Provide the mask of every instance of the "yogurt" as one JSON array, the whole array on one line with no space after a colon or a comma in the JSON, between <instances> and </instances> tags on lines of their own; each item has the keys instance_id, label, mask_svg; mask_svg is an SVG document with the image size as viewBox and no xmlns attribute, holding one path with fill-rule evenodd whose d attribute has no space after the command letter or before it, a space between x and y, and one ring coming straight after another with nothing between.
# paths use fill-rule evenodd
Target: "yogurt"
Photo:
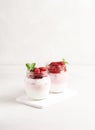
<instances>
[{"instance_id":1,"label":"yogurt","mask_svg":"<svg viewBox=\"0 0 95 130\"><path fill-rule=\"evenodd\" d=\"M49 76L47 75L48 76L45 75L44 77L40 78L29 78L29 76L26 76L25 83L25 91L28 97L33 100L40 100L46 98L48 96L50 89L51 81ZM30 76L32 77L34 76L31 76L31 73ZM33 71L32 74L33 75Z\"/></svg>"},{"instance_id":2,"label":"yogurt","mask_svg":"<svg viewBox=\"0 0 95 130\"><path fill-rule=\"evenodd\" d=\"M60 92L64 92L64 87L68 86L67 85L67 72L61 71L61 72L56 74L52 73L49 73L49 74L51 81L51 85L50 92L56 92L54 93Z\"/></svg>"}]
</instances>

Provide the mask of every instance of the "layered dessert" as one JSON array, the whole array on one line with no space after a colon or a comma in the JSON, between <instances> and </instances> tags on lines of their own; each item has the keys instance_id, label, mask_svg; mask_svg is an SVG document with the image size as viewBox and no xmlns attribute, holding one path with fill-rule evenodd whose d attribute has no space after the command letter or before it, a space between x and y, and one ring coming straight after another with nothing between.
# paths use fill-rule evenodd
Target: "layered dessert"
<instances>
[{"instance_id":1,"label":"layered dessert","mask_svg":"<svg viewBox=\"0 0 95 130\"><path fill-rule=\"evenodd\" d=\"M64 92L64 87L67 86L67 71L66 64L67 64L69 63L64 60L66 59L61 60L63 61L51 62L48 66L48 70L51 81L51 85L50 92L58 93L59 92Z\"/></svg>"},{"instance_id":2,"label":"layered dessert","mask_svg":"<svg viewBox=\"0 0 95 130\"><path fill-rule=\"evenodd\" d=\"M49 76L48 75L46 67L41 67L37 68L35 63L29 64L30 63L26 64L27 70L26 78L25 83L25 89L27 96L31 99L37 100L46 98L48 96L50 89L51 81Z\"/></svg>"}]
</instances>

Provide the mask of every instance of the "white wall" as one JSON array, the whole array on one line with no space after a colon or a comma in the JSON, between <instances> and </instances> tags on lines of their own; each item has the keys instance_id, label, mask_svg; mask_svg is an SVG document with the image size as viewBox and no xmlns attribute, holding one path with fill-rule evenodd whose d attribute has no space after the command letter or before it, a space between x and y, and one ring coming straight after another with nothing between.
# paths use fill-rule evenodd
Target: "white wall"
<instances>
[{"instance_id":1,"label":"white wall","mask_svg":"<svg viewBox=\"0 0 95 130\"><path fill-rule=\"evenodd\" d=\"M47 62L50 60L55 59L62 59L63 57L67 59L70 63L71 64L95 64L95 45L94 47L95 41L95 5L94 0L0 0L0 64L22 64L28 61Z\"/></svg>"}]
</instances>

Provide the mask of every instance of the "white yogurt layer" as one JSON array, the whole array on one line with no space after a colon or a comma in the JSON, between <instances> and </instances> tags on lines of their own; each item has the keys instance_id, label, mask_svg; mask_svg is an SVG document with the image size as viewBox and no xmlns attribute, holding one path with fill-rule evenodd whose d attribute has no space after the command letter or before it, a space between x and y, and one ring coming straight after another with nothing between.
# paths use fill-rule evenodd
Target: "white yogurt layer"
<instances>
[{"instance_id":1,"label":"white yogurt layer","mask_svg":"<svg viewBox=\"0 0 95 130\"><path fill-rule=\"evenodd\" d=\"M49 93L50 89L51 81L50 82L50 77L48 76L46 77L44 77L40 79L34 79L26 78L25 85L25 89L27 94L29 98L34 99L42 99L47 97Z\"/></svg>"},{"instance_id":2,"label":"white yogurt layer","mask_svg":"<svg viewBox=\"0 0 95 130\"><path fill-rule=\"evenodd\" d=\"M61 72L57 74L51 73L49 73L49 75L51 79L51 85L50 92L63 92L64 91L64 87L68 86L67 85L67 72L61 71Z\"/></svg>"}]
</instances>

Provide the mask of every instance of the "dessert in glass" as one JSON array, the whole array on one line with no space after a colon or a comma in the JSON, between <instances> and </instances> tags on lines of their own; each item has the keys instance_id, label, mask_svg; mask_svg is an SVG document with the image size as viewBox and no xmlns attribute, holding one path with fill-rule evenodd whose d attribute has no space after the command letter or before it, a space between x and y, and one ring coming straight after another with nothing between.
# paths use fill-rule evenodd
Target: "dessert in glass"
<instances>
[{"instance_id":1,"label":"dessert in glass","mask_svg":"<svg viewBox=\"0 0 95 130\"><path fill-rule=\"evenodd\" d=\"M69 63L64 60L66 59L61 60L63 61L51 62L48 66L47 65L49 74L51 81L51 85L50 92L56 93L63 92L64 92L64 87L68 86L67 85L67 73L66 64Z\"/></svg>"},{"instance_id":2,"label":"dessert in glass","mask_svg":"<svg viewBox=\"0 0 95 130\"><path fill-rule=\"evenodd\" d=\"M25 82L25 90L28 97L33 100L38 100L46 98L48 96L50 89L51 81L49 76L48 75L46 67L41 67L37 68L35 63L29 64L30 63L26 64L27 70L27 72Z\"/></svg>"}]
</instances>

